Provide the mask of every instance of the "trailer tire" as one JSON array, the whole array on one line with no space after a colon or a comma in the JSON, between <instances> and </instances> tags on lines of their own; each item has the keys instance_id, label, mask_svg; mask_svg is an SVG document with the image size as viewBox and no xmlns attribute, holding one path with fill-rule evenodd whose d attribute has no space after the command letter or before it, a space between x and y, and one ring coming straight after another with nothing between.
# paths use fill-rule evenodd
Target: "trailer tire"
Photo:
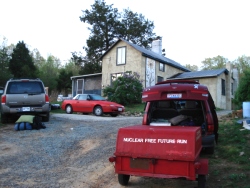
<instances>
[{"instance_id":1,"label":"trailer tire","mask_svg":"<svg viewBox=\"0 0 250 188\"><path fill-rule=\"evenodd\" d=\"M206 176L204 175L198 175L198 188L205 188L206 180Z\"/></svg>"},{"instance_id":2,"label":"trailer tire","mask_svg":"<svg viewBox=\"0 0 250 188\"><path fill-rule=\"evenodd\" d=\"M130 175L118 174L118 180L120 184L124 186L128 185L129 179L130 179Z\"/></svg>"}]
</instances>

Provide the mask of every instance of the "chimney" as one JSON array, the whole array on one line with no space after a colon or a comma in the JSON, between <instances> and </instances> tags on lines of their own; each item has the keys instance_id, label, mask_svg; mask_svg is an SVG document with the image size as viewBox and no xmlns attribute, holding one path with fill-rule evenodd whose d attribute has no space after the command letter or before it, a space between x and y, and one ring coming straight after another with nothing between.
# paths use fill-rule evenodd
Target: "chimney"
<instances>
[{"instance_id":1,"label":"chimney","mask_svg":"<svg viewBox=\"0 0 250 188\"><path fill-rule=\"evenodd\" d=\"M152 49L151 50L156 53L160 55L162 55L162 39L161 38L159 39L153 40L152 43Z\"/></svg>"}]
</instances>

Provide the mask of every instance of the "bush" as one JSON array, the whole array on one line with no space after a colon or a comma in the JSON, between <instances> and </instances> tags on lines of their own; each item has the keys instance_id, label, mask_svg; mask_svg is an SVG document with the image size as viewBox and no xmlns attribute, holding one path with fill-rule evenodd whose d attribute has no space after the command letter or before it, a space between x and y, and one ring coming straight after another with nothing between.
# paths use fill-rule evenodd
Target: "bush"
<instances>
[{"instance_id":1,"label":"bush","mask_svg":"<svg viewBox=\"0 0 250 188\"><path fill-rule=\"evenodd\" d=\"M138 79L140 79L140 75L135 72L133 73L130 71L124 73L114 81L113 81L111 86L107 86L103 91L104 96L108 98L108 100L116 102L124 105L141 103L141 97L143 88L142 83L143 82Z\"/></svg>"}]
</instances>

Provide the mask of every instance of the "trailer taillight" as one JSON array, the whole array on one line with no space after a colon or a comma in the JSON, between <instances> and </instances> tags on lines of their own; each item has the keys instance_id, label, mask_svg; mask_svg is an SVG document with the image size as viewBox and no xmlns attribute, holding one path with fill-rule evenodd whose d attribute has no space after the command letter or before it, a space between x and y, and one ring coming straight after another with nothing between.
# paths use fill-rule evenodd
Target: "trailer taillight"
<instances>
[{"instance_id":1,"label":"trailer taillight","mask_svg":"<svg viewBox=\"0 0 250 188\"><path fill-rule=\"evenodd\" d=\"M6 95L2 95L1 99L1 103L6 103Z\"/></svg>"},{"instance_id":2,"label":"trailer taillight","mask_svg":"<svg viewBox=\"0 0 250 188\"><path fill-rule=\"evenodd\" d=\"M113 157L113 156L109 158L110 163L111 162L115 162L116 161L116 157Z\"/></svg>"},{"instance_id":3,"label":"trailer taillight","mask_svg":"<svg viewBox=\"0 0 250 188\"><path fill-rule=\"evenodd\" d=\"M49 97L46 93L45 95L45 102L48 103L49 103Z\"/></svg>"},{"instance_id":4,"label":"trailer taillight","mask_svg":"<svg viewBox=\"0 0 250 188\"><path fill-rule=\"evenodd\" d=\"M207 127L207 131L209 132L213 132L214 130L214 125L209 124Z\"/></svg>"}]
</instances>

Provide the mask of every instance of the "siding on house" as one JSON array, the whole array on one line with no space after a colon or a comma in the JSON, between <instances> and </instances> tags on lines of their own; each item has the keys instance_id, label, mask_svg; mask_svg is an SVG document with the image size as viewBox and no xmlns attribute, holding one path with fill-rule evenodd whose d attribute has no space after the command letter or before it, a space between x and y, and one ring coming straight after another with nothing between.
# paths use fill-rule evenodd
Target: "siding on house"
<instances>
[{"instance_id":1,"label":"siding on house","mask_svg":"<svg viewBox=\"0 0 250 188\"><path fill-rule=\"evenodd\" d=\"M111 74L118 73L122 73L128 71L137 72L140 76L143 81L143 86L146 87L154 84L158 82L157 81L158 76L163 77L164 81L170 75L186 71L190 71L188 69L177 63L156 53L149 50L144 49L136 45L132 44L127 41L123 40L118 40L118 42L113 45L102 57L102 82L103 88L111 84ZM117 48L126 46L126 63L123 65L116 65L117 52ZM147 66L147 62L152 62L154 65L152 72L148 72ZM164 64L166 70L163 72L159 70L160 62Z\"/></svg>"}]
</instances>

